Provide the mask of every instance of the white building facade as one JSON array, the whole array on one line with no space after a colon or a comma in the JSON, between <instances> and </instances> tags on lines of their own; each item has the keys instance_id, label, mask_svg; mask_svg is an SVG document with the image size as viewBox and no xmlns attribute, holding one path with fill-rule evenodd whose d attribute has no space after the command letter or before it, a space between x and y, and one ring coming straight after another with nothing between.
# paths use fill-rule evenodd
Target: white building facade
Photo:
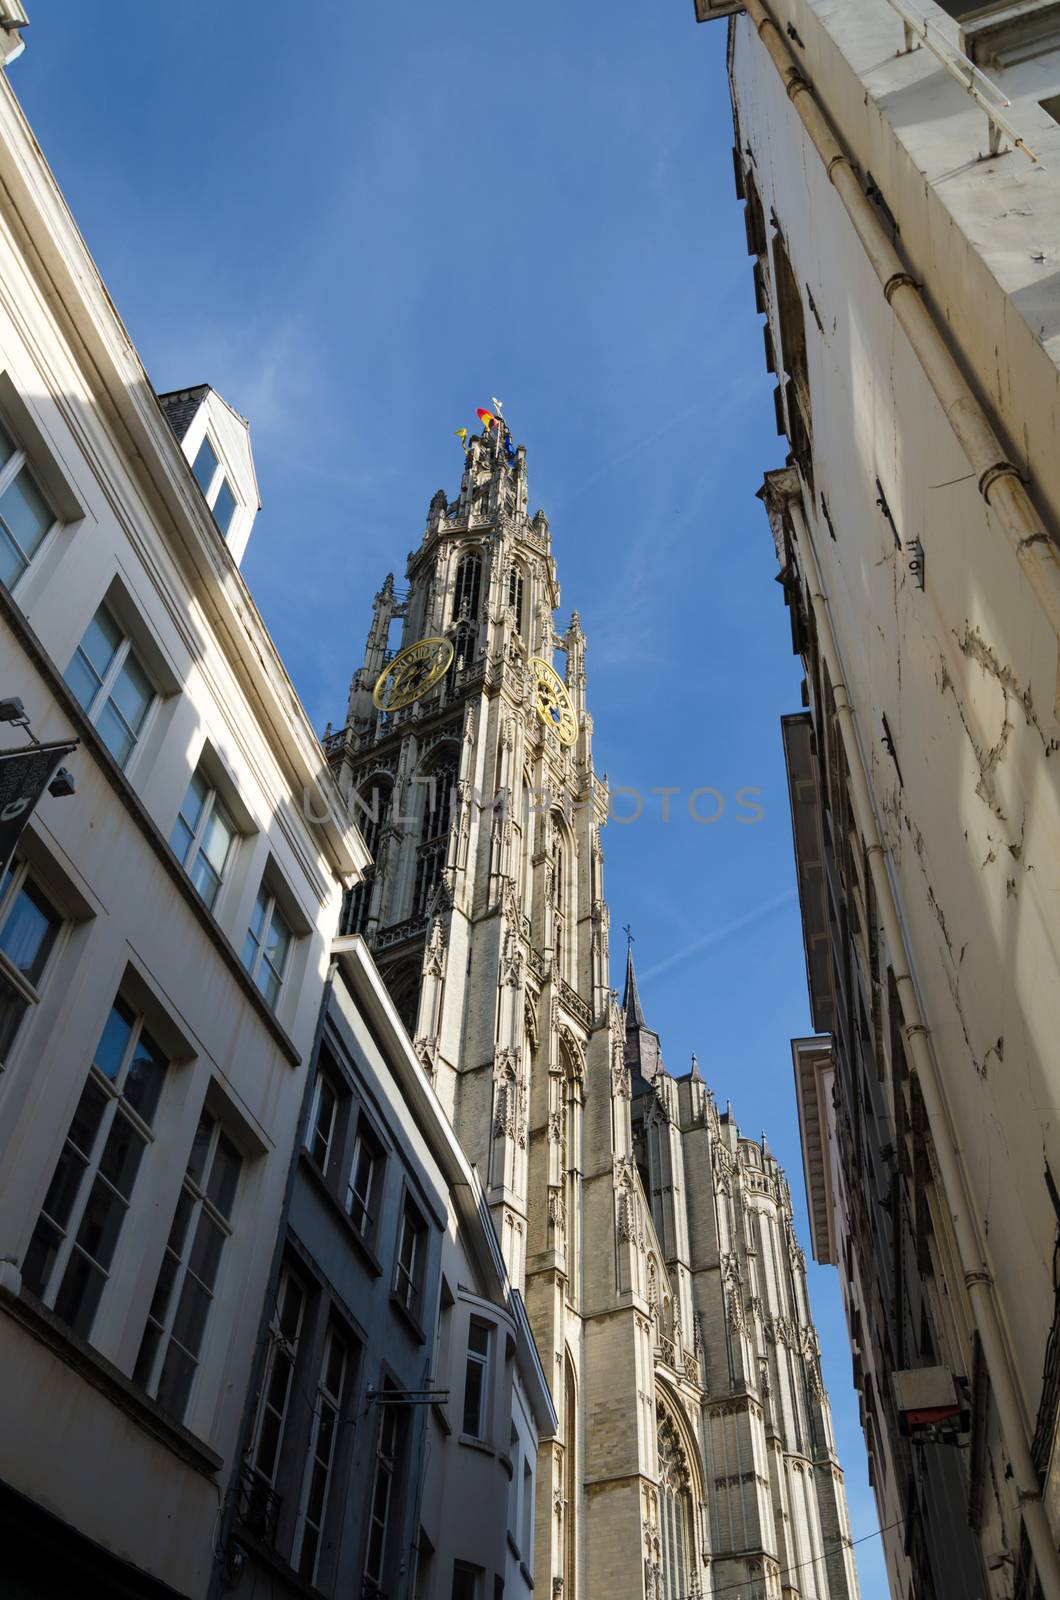
<instances>
[{"instance_id":1,"label":"white building facade","mask_svg":"<svg viewBox=\"0 0 1060 1600\"><path fill-rule=\"evenodd\" d=\"M223 1484L232 1459L341 895L365 870L368 852L340 805L316 740L238 570L258 503L246 424L206 386L158 401L5 78L0 80L0 687L21 700L39 740L75 738L73 795L42 798L0 891L0 1524L4 1530L6 1593L206 1594ZM25 736L10 723L0 729L5 749Z\"/></svg>"},{"instance_id":2,"label":"white building facade","mask_svg":"<svg viewBox=\"0 0 1060 1600\"><path fill-rule=\"evenodd\" d=\"M897 1596L1060 1594L1056 1442L1060 1339L1054 1260L1058 1236L1057 1060L1060 819L1058 686L1060 455L1056 448L1060 327L1060 8L1049 0L979 6L896 0L751 0L730 24L729 73L736 128L735 160L777 408L792 453L763 489L805 679L805 714L784 720L814 1022L831 1036L831 1066L810 1041L796 1051L808 1169L832 1192L810 1196L822 1258L840 1261L892 1586ZM912 1445L904 1438L894 1371L939 1368L952 1380L961 1422ZM834 1071L836 1164L830 1161L821 1072ZM737 10L698 0L701 19Z\"/></svg>"}]
</instances>

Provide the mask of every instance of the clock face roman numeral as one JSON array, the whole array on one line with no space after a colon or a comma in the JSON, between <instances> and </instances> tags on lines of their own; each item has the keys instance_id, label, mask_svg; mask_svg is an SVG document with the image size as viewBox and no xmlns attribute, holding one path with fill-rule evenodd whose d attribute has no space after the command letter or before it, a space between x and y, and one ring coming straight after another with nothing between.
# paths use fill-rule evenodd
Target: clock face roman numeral
<instances>
[{"instance_id":1,"label":"clock face roman numeral","mask_svg":"<svg viewBox=\"0 0 1060 1600\"><path fill-rule=\"evenodd\" d=\"M569 747L575 743L578 733L578 720L565 685L549 663L535 657L530 663L535 673L535 702L539 716L544 725L556 733L562 746Z\"/></svg>"},{"instance_id":2,"label":"clock face roman numeral","mask_svg":"<svg viewBox=\"0 0 1060 1600\"><path fill-rule=\"evenodd\" d=\"M439 636L418 641L404 649L388 665L378 679L373 690L373 702L380 711L392 712L410 704L433 688L446 672L453 658L454 646L449 639Z\"/></svg>"}]
</instances>

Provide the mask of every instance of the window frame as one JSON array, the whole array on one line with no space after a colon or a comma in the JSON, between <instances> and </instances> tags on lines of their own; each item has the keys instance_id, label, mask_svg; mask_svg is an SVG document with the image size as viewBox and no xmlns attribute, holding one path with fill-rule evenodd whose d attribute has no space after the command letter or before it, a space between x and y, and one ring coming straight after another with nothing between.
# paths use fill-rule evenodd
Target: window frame
<instances>
[{"instance_id":1,"label":"window frame","mask_svg":"<svg viewBox=\"0 0 1060 1600\"><path fill-rule=\"evenodd\" d=\"M144 655L123 619L108 597L104 595L84 628L64 673L64 681L83 711L85 716L121 771L127 774L144 742L155 713L163 696L155 675L145 662ZM101 712L112 703L112 694L130 657L146 681L151 692L138 727L133 731L120 708L113 705L114 713L129 732L133 743L122 760L111 748L98 725ZM89 629L103 611L120 636L102 675L98 672L83 648ZM97 688L87 702L82 701L69 676L72 667L79 657L90 674L98 680Z\"/></svg>"},{"instance_id":2,"label":"window frame","mask_svg":"<svg viewBox=\"0 0 1060 1600\"><path fill-rule=\"evenodd\" d=\"M363 1110L359 1114L343 1204L346 1214L359 1237L370 1246L374 1245L379 1219L379 1206L385 1175L387 1152ZM363 1200L354 1187L354 1181L361 1149L367 1149L371 1163L367 1195ZM358 1220L351 1202L351 1195L363 1208L363 1221Z\"/></svg>"},{"instance_id":3,"label":"window frame","mask_svg":"<svg viewBox=\"0 0 1060 1600\"><path fill-rule=\"evenodd\" d=\"M6 983L12 991L10 998L17 1006L21 1001L21 1009L10 1028L10 1033L5 1044L3 1034L8 1024L0 1018L0 1074L5 1070L8 1058L15 1047L31 1007L39 1005L43 987L55 965L70 919L37 877L30 863L23 858L15 857L12 861L7 883L0 880L0 942L21 896L31 884L33 892L43 900L58 919L39 970L32 977L15 964L0 943L0 1009L9 1001L2 991L2 985Z\"/></svg>"},{"instance_id":4,"label":"window frame","mask_svg":"<svg viewBox=\"0 0 1060 1600\"><path fill-rule=\"evenodd\" d=\"M242 835L241 829L224 796L200 761L191 775L169 836L170 846L199 896L210 912L215 916L226 883L230 882ZM207 899L193 875L193 868L198 865L199 857L204 854L204 841L215 812L219 812L230 830L230 838L223 867L217 875L217 883L212 900ZM174 844L174 836L181 822L188 829L183 809L197 779L205 783L205 792L198 821L183 855L178 852ZM216 872L212 862L207 858L209 871Z\"/></svg>"},{"instance_id":5,"label":"window frame","mask_svg":"<svg viewBox=\"0 0 1060 1600\"><path fill-rule=\"evenodd\" d=\"M386 1577L392 1532L390 1520L395 1501L395 1492L405 1441L405 1432L399 1408L394 1402L381 1401L379 1429L375 1449L371 1491L367 1505L366 1531L364 1554L364 1577L380 1589ZM377 1496L380 1485L380 1474L385 1472L386 1499L381 1518L376 1514ZM380 1528L378 1558L373 1571L369 1565L372 1555L373 1533L375 1525ZM383 1452L388 1430L391 1436L388 1455ZM393 1387L387 1382L383 1390L384 1394Z\"/></svg>"},{"instance_id":6,"label":"window frame","mask_svg":"<svg viewBox=\"0 0 1060 1600\"><path fill-rule=\"evenodd\" d=\"M14 594L35 562L63 525L63 518L55 509L54 498L41 482L38 468L32 456L20 439L20 430L12 426L6 416L0 414L0 427L12 443L12 454L0 470L0 523L4 535L24 564L7 587ZM28 556L9 525L2 508L4 497L23 469L27 471L34 488L47 509L52 513L52 520L45 529L32 552Z\"/></svg>"},{"instance_id":7,"label":"window frame","mask_svg":"<svg viewBox=\"0 0 1060 1600\"><path fill-rule=\"evenodd\" d=\"M303 1138L303 1148L319 1174L326 1180L331 1166L341 1143L341 1135L339 1126L342 1094L331 1073L318 1065ZM324 1143L323 1160L319 1159L315 1146L320 1132L319 1112L325 1089L332 1099L328 1131Z\"/></svg>"},{"instance_id":8,"label":"window frame","mask_svg":"<svg viewBox=\"0 0 1060 1600\"><path fill-rule=\"evenodd\" d=\"M405 1312L418 1326L420 1322L418 1307L422 1300L428 1239L428 1224L423 1214L406 1189L400 1212L394 1257L394 1266L391 1282L391 1293ZM412 1257L407 1267L402 1259L403 1246L407 1228L412 1237Z\"/></svg>"},{"instance_id":9,"label":"window frame","mask_svg":"<svg viewBox=\"0 0 1060 1600\"><path fill-rule=\"evenodd\" d=\"M311 1290L309 1281L288 1261L284 1261L269 1320L268 1343L257 1400L253 1432L245 1460L244 1479L244 1496L251 1494L256 1486L263 1487L266 1502L274 1502L273 1515L274 1520L281 1503L277 1485L283 1467L291 1414L292 1397L301 1379L299 1363L303 1340L311 1334ZM263 1430L267 1412L271 1409L277 1418L273 1459L269 1470L263 1469L260 1462ZM281 1354L288 1364L282 1408L271 1404L271 1394L277 1359ZM298 1292L299 1300L293 1334L284 1332L284 1316L288 1289L292 1287ZM248 1520L253 1513L244 1510L241 1502L241 1518L253 1531L254 1525ZM266 1542L273 1546L276 1534L275 1519Z\"/></svg>"},{"instance_id":10,"label":"window frame","mask_svg":"<svg viewBox=\"0 0 1060 1600\"><path fill-rule=\"evenodd\" d=\"M79 1091L78 1098L23 1257L23 1270L43 1223L60 1236L38 1293L42 1302L89 1343L101 1306L120 1259L125 1223L132 1208L144 1161L155 1141L154 1123L174 1064L172 1057L159 1045L141 1007L119 988L107 1012L106 1019ZM108 1263L104 1265L79 1242L94 1191L101 1181L114 1192L123 1206ZM79 1328L80 1306L76 1318L68 1317L56 1308L76 1251L104 1278L85 1326ZM119 1117L126 1119L143 1144L126 1196L102 1169L111 1136ZM163 1069L157 1096L148 1122L124 1093L145 1033ZM113 1081L97 1063L110 1021L120 1004L133 1018ZM75 1182L65 1221L60 1222L44 1209L61 1170L69 1146L82 1163ZM90 1084L105 1100L86 1148L73 1143L77 1119Z\"/></svg>"},{"instance_id":11,"label":"window frame","mask_svg":"<svg viewBox=\"0 0 1060 1600\"><path fill-rule=\"evenodd\" d=\"M194 456L189 464L209 510L216 529L223 540L228 542L243 504L238 494L215 438L208 429L203 434ZM227 525L223 530L216 516L216 507L222 490L227 485L233 504ZM196 470L203 449L208 445L214 458L215 464L205 487Z\"/></svg>"},{"instance_id":12,"label":"window frame","mask_svg":"<svg viewBox=\"0 0 1060 1600\"><path fill-rule=\"evenodd\" d=\"M255 897L251 915L253 920L254 911L263 897L265 901L260 936L254 933L252 920L244 937L241 957L244 967L264 1001L275 1014L282 1000L287 979L290 974L295 944L300 936L291 918L282 894L278 893L276 886L266 874L262 879ZM279 974L265 955L265 947L277 912L286 928L288 936L282 967ZM263 963L277 980L275 997L270 999L266 990L261 987L259 973ZM254 957L249 963L246 958L248 941L254 944Z\"/></svg>"},{"instance_id":13,"label":"window frame","mask_svg":"<svg viewBox=\"0 0 1060 1600\"><path fill-rule=\"evenodd\" d=\"M307 1439L291 1547L290 1564L304 1580L315 1586L319 1573L331 1499L341 1467L339 1444L340 1428L348 1419L345 1415L350 1393L354 1386L358 1347L345 1328L332 1315L328 1318L321 1347L309 1433ZM308 1514L315 1466L323 1465L324 1483L318 1523L314 1525ZM335 1340L342 1346L341 1380L337 1392L326 1388L330 1354ZM322 1430L322 1416L325 1405L331 1409L332 1419L326 1458L318 1454ZM310 1572L303 1571L302 1564L307 1528L315 1527L316 1540Z\"/></svg>"},{"instance_id":14,"label":"window frame","mask_svg":"<svg viewBox=\"0 0 1060 1600\"><path fill-rule=\"evenodd\" d=\"M247 1158L227 1129L223 1117L205 1104L196 1127L196 1140L206 1117L212 1122L198 1177L190 1170L195 1151L194 1142L182 1180L151 1303L145 1321L133 1379L172 1416L182 1423L191 1409L211 1326L211 1314L218 1298L230 1252L225 1249L235 1230L233 1219L239 1200ZM175 1326L182 1307L183 1293L190 1276L206 1291L209 1298L206 1314L198 1334L196 1350L176 1337ZM226 1215L209 1193L216 1155L223 1138L239 1157L235 1186ZM195 1364L182 1405L178 1409L162 1398L160 1392L170 1352L174 1345ZM198 1230L204 1217L218 1229L222 1237L212 1281L208 1283L191 1265L198 1238ZM162 1318L152 1316L167 1257L175 1258L176 1266ZM173 1246L173 1233L185 1194L191 1199L178 1249ZM144 1375L138 1375L150 1328L154 1327L159 1335Z\"/></svg>"},{"instance_id":15,"label":"window frame","mask_svg":"<svg viewBox=\"0 0 1060 1600\"><path fill-rule=\"evenodd\" d=\"M492 1366L494 1335L494 1326L480 1317L471 1315L468 1322L468 1335L465 1348L463 1405L461 1415L461 1432L463 1437L483 1442L487 1439L490 1407L489 1383ZM472 1368L477 1373L478 1392L474 1427L468 1427L469 1390L472 1379ZM485 1350L477 1351L472 1348L472 1331L480 1332L485 1335Z\"/></svg>"}]
</instances>

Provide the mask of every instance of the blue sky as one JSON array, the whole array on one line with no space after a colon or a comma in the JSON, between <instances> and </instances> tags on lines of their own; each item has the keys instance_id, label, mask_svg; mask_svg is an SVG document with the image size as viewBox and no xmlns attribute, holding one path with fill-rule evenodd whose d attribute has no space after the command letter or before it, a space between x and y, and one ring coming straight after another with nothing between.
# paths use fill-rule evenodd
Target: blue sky
<instances>
[{"instance_id":1,"label":"blue sky","mask_svg":"<svg viewBox=\"0 0 1060 1600\"><path fill-rule=\"evenodd\" d=\"M765 469L782 463L732 168L723 25L695 26L692 0L537 0L536 5L369 5L366 0L240 0L183 8L150 0L37 0L24 54L9 75L158 390L208 381L251 420L263 505L243 569L314 722L340 721L379 582L418 543L434 489L455 489L462 459L452 431L499 394L517 440L527 444L531 502L549 513L566 615L576 606L589 639L588 676L598 770L645 796L644 814L604 835L616 982L621 982L622 924L633 924L643 1003L672 1070L685 1071L691 1051L749 1135L765 1129L797 1192L797 1228L807 1238L789 1037L810 1031L778 718L799 706L799 680L766 521L755 495ZM813 1268L811 1281L856 1537L875 1529L835 1271ZM878 1540L858 1546L864 1600L887 1600ZM687 797L707 785L724 797L716 822L693 822ZM761 821L736 804L741 788L760 790ZM701 795L700 815L717 813L718 799ZM663 822L662 786L676 789Z\"/></svg>"}]
</instances>

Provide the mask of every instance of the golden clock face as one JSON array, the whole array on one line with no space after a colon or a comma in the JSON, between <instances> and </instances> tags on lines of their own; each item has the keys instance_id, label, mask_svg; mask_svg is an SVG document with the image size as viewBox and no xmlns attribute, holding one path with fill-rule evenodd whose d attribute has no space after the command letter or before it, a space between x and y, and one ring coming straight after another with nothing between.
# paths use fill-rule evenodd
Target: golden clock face
<instances>
[{"instance_id":1,"label":"golden clock face","mask_svg":"<svg viewBox=\"0 0 1060 1600\"><path fill-rule=\"evenodd\" d=\"M376 708L386 712L394 711L410 704L433 688L446 672L453 658L454 646L449 639L439 636L420 640L401 651L386 667L375 684L372 698Z\"/></svg>"},{"instance_id":2,"label":"golden clock face","mask_svg":"<svg viewBox=\"0 0 1060 1600\"><path fill-rule=\"evenodd\" d=\"M550 664L540 658L532 657L529 663L535 677L534 693L537 712L543 724L557 734L561 745L569 747L575 743L578 733L578 720L566 686Z\"/></svg>"}]
</instances>

